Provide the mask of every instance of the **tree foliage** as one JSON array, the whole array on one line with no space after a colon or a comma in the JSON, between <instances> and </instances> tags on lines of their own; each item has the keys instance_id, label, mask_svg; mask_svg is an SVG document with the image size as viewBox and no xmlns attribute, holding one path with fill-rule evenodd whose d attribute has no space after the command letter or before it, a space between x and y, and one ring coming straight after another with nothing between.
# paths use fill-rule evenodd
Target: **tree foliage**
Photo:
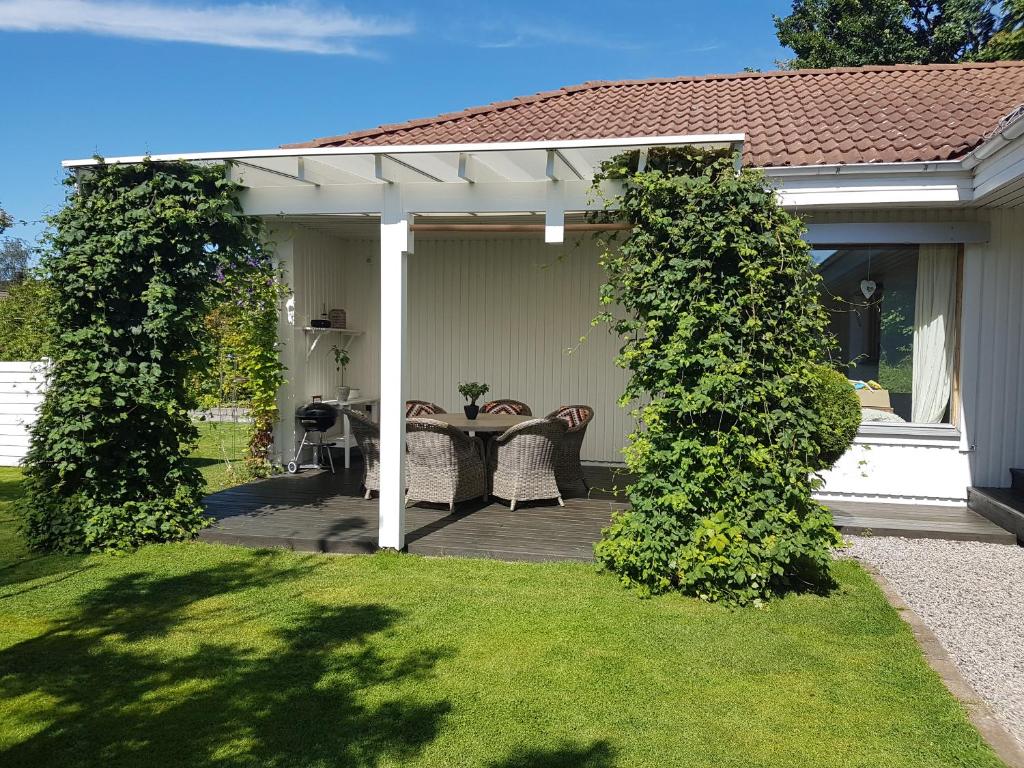
<instances>
[{"instance_id":1,"label":"tree foliage","mask_svg":"<svg viewBox=\"0 0 1024 768\"><path fill-rule=\"evenodd\" d=\"M241 216L235 188L219 166L145 162L134 165L97 166L80 176L62 210L50 221L54 230L41 263L52 289L51 307L58 332L53 344L48 388L25 461L26 496L22 505L29 541L36 547L61 550L116 549L188 537L205 523L201 507L202 482L197 468L186 460L197 434L186 410L192 405L185 383L203 334L203 321L217 296L218 275L267 272L269 261L258 222Z\"/></svg>"},{"instance_id":2,"label":"tree foliage","mask_svg":"<svg viewBox=\"0 0 1024 768\"><path fill-rule=\"evenodd\" d=\"M705 599L751 604L798 585L826 580L833 547L840 542L828 512L811 498L812 474L821 463L821 418L815 399L815 368L829 352L826 312L818 301L818 281L800 221L778 207L773 190L759 172L735 170L732 157L691 148L652 151L645 171L637 173L635 151L610 162L598 179L627 178L625 189L612 203L634 226L623 243L607 248L600 259L608 277L602 289L603 316L625 340L617 362L631 373L621 402L635 404L639 428L631 434L625 460L637 479L627 490L631 509L617 516L594 549L599 562L645 593L675 589Z\"/></svg>"},{"instance_id":3,"label":"tree foliage","mask_svg":"<svg viewBox=\"0 0 1024 768\"><path fill-rule=\"evenodd\" d=\"M792 68L815 68L913 63L950 63L977 58L999 26L1000 4L995 0L793 0L791 14L783 18L774 17L778 40L796 53L796 57L785 64Z\"/></svg>"},{"instance_id":4,"label":"tree foliage","mask_svg":"<svg viewBox=\"0 0 1024 768\"><path fill-rule=\"evenodd\" d=\"M983 61L1024 60L1024 0L1005 0L1002 4L1002 13L997 30L976 58Z\"/></svg>"},{"instance_id":5,"label":"tree foliage","mask_svg":"<svg viewBox=\"0 0 1024 768\"><path fill-rule=\"evenodd\" d=\"M7 296L0 300L0 361L37 361L50 355L53 340L56 331L51 304L52 293L48 282L33 275L7 285Z\"/></svg>"},{"instance_id":6,"label":"tree foliage","mask_svg":"<svg viewBox=\"0 0 1024 768\"><path fill-rule=\"evenodd\" d=\"M13 217L2 208L0 208L0 235L14 223Z\"/></svg>"}]
</instances>

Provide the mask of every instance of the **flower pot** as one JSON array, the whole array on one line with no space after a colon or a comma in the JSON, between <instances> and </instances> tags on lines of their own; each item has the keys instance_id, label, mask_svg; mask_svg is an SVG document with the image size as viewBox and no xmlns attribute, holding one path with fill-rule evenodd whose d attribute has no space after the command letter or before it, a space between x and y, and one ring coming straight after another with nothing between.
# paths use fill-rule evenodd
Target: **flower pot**
<instances>
[{"instance_id":1,"label":"flower pot","mask_svg":"<svg viewBox=\"0 0 1024 768\"><path fill-rule=\"evenodd\" d=\"M471 420L475 420L479 413L479 406L475 404L465 405L464 410L466 417Z\"/></svg>"},{"instance_id":2,"label":"flower pot","mask_svg":"<svg viewBox=\"0 0 1024 768\"><path fill-rule=\"evenodd\" d=\"M346 402L349 398L350 394L350 387L345 385L337 387L337 400L342 403Z\"/></svg>"}]
</instances>

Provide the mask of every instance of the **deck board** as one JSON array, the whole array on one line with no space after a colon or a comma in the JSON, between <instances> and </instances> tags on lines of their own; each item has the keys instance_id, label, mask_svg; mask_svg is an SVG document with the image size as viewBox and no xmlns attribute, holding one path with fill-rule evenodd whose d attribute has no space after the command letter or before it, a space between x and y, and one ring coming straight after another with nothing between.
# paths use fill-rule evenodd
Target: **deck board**
<instances>
[{"instance_id":1,"label":"deck board","mask_svg":"<svg viewBox=\"0 0 1024 768\"><path fill-rule=\"evenodd\" d=\"M408 552L437 556L486 557L509 560L592 560L592 546L614 510L625 508L624 500L605 490L624 483L625 477L614 478L608 467L586 467L592 490L589 498L566 498L564 508L553 502L523 503L512 513L502 501L460 503L453 514L443 505L415 505L406 510L406 536ZM199 535L205 541L256 547L282 547L299 551L359 554L377 550L377 500L365 500L359 492L360 472L358 466L334 474L312 471L264 479L207 496L205 509L217 522ZM843 532L992 541L1013 543L1015 537L967 508L839 502L831 504L837 525Z\"/></svg>"}]
</instances>

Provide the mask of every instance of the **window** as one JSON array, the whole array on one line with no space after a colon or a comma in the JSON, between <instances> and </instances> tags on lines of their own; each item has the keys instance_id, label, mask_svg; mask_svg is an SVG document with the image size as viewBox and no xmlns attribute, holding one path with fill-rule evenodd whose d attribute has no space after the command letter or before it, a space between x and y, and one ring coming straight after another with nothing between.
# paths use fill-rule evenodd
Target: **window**
<instances>
[{"instance_id":1,"label":"window","mask_svg":"<svg viewBox=\"0 0 1024 768\"><path fill-rule=\"evenodd\" d=\"M867 422L933 424L949 423L955 329L957 262L955 245L925 245L921 246L859 246L814 249L814 258L822 278L823 302L830 312L831 328L838 341L841 361L851 364L848 375L854 382L869 384L858 389Z\"/></svg>"}]
</instances>

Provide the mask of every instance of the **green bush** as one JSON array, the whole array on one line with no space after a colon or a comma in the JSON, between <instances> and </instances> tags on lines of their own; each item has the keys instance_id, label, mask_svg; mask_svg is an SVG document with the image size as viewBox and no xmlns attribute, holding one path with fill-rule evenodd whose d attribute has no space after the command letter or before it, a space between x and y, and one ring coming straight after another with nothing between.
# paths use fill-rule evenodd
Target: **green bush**
<instances>
[{"instance_id":1,"label":"green bush","mask_svg":"<svg viewBox=\"0 0 1024 768\"><path fill-rule=\"evenodd\" d=\"M25 497L21 505L30 544L38 548L61 550L123 549L150 542L187 538L204 525L201 473L187 459L197 434L186 410L193 404L185 382L200 349L204 318L220 295L218 277L266 269L270 259L262 246L259 223L241 216L235 190L219 166L145 162L136 165L98 166L67 182L74 188L62 210L50 221L54 229L41 264L50 286L53 320L58 331L52 345L48 388L25 461Z\"/></svg>"},{"instance_id":2,"label":"green bush","mask_svg":"<svg viewBox=\"0 0 1024 768\"><path fill-rule=\"evenodd\" d=\"M855 391L844 374L827 365L819 365L812 370L813 384L812 390L813 410L818 414L817 433L814 438L819 448L818 459L814 466L819 471L831 468L852 444L861 423L862 409Z\"/></svg>"},{"instance_id":3,"label":"green bush","mask_svg":"<svg viewBox=\"0 0 1024 768\"><path fill-rule=\"evenodd\" d=\"M634 404L638 425L625 452L628 466L638 479L627 489L631 510L616 517L595 548L596 559L645 594L673 589L711 601L755 605L785 590L827 583L832 550L840 541L828 511L812 499L812 475L822 456L812 372L828 353L827 316L818 299L818 280L800 221L779 207L773 190L761 174L748 170L737 173L732 156L692 148L651 150L646 170L637 173L637 153L627 153L608 164L599 179L627 179L623 193L609 203L634 226L623 242L601 255L608 282L602 288L603 315L624 341L617 362L631 374L621 402Z\"/></svg>"}]
</instances>

